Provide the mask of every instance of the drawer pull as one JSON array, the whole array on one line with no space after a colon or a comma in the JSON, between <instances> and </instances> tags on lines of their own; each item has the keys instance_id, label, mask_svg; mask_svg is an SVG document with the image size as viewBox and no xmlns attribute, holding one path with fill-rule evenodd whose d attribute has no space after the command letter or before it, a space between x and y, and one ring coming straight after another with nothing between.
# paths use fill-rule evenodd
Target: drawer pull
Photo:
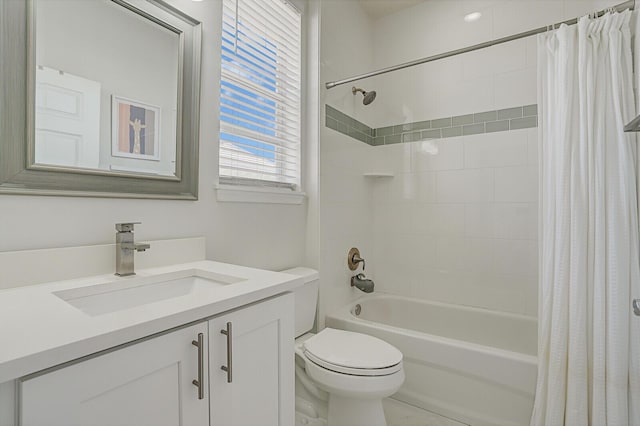
<instances>
[{"instance_id":1,"label":"drawer pull","mask_svg":"<svg viewBox=\"0 0 640 426\"><path fill-rule=\"evenodd\" d=\"M198 379L191 382L195 385L198 389L198 399L204 399L204 356L203 333L198 333L198 340L193 340L191 344L198 348Z\"/></svg>"},{"instance_id":2,"label":"drawer pull","mask_svg":"<svg viewBox=\"0 0 640 426\"><path fill-rule=\"evenodd\" d=\"M227 366L221 366L221 370L225 371L227 374L227 383L232 383L232 369L233 369L232 365L233 361L232 348L232 323L227 321L226 329L221 329L220 333L226 336L227 346Z\"/></svg>"}]
</instances>

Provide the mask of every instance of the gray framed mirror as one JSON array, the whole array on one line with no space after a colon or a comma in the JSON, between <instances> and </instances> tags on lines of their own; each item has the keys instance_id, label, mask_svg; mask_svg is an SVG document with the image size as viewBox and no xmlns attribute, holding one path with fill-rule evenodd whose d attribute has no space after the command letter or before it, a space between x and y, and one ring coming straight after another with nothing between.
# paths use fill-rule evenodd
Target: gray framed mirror
<instances>
[{"instance_id":1,"label":"gray framed mirror","mask_svg":"<svg viewBox=\"0 0 640 426\"><path fill-rule=\"evenodd\" d=\"M201 23L160 0L13 0L0 2L0 72L3 77L0 96L0 193L15 194L176 199L197 200Z\"/></svg>"}]
</instances>

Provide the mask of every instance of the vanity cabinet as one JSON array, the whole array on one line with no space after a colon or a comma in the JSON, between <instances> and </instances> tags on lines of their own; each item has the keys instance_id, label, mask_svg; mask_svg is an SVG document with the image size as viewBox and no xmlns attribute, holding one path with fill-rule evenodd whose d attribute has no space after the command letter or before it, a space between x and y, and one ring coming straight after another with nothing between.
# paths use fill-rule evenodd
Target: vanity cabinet
<instances>
[{"instance_id":1,"label":"vanity cabinet","mask_svg":"<svg viewBox=\"0 0 640 426\"><path fill-rule=\"evenodd\" d=\"M228 312L188 327L166 332L93 357L26 377L18 381L19 426L178 426L294 426L294 296L289 293Z\"/></svg>"},{"instance_id":2,"label":"vanity cabinet","mask_svg":"<svg viewBox=\"0 0 640 426\"><path fill-rule=\"evenodd\" d=\"M211 426L294 426L294 329L293 294L287 294L282 296L222 315L209 321L209 336L210 406Z\"/></svg>"},{"instance_id":3,"label":"vanity cabinet","mask_svg":"<svg viewBox=\"0 0 640 426\"><path fill-rule=\"evenodd\" d=\"M200 349L205 359L207 351L207 323L204 322L143 341L49 372L20 380L20 426L67 426L72 425L93 426L102 425L117 426L132 425L145 426L208 425L208 399L198 399L198 388L191 382L198 377L198 358ZM202 337L202 350L192 344L200 333ZM201 368L207 368L206 361Z\"/></svg>"}]
</instances>

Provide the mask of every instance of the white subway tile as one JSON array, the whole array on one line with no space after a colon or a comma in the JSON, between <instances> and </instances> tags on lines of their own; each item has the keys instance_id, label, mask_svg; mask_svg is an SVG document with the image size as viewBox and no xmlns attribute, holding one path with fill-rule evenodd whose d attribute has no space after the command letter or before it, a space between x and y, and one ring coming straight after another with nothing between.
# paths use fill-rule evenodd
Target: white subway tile
<instances>
[{"instance_id":1,"label":"white subway tile","mask_svg":"<svg viewBox=\"0 0 640 426\"><path fill-rule=\"evenodd\" d=\"M495 2L493 7L494 17L494 32L493 36L497 38L512 35L529 29L543 27L548 24L562 21L563 9L563 2L556 0L538 0L534 1L508 0L500 0Z\"/></svg>"},{"instance_id":2,"label":"white subway tile","mask_svg":"<svg viewBox=\"0 0 640 426\"><path fill-rule=\"evenodd\" d=\"M321 189L321 202L332 204L343 204L360 205L370 203L371 199L371 182L360 174L355 175L339 173L321 175L320 185Z\"/></svg>"},{"instance_id":3,"label":"white subway tile","mask_svg":"<svg viewBox=\"0 0 640 426\"><path fill-rule=\"evenodd\" d=\"M459 169L463 169L463 148L461 138L446 138L448 139L434 140L405 144L411 146L412 170L417 171L450 170Z\"/></svg>"},{"instance_id":4,"label":"white subway tile","mask_svg":"<svg viewBox=\"0 0 640 426\"><path fill-rule=\"evenodd\" d=\"M416 173L417 185L417 198L419 202L430 203L436 201L437 197L436 176L436 172L422 172Z\"/></svg>"},{"instance_id":5,"label":"white subway tile","mask_svg":"<svg viewBox=\"0 0 640 426\"><path fill-rule=\"evenodd\" d=\"M538 280L537 275L533 277L523 277L524 287L524 314L529 316L538 317Z\"/></svg>"},{"instance_id":6,"label":"white subway tile","mask_svg":"<svg viewBox=\"0 0 640 426\"><path fill-rule=\"evenodd\" d=\"M537 167L529 166L525 167L507 167L495 169L495 202L537 202Z\"/></svg>"},{"instance_id":7,"label":"white subway tile","mask_svg":"<svg viewBox=\"0 0 640 426\"><path fill-rule=\"evenodd\" d=\"M371 151L375 154L365 168L367 172L380 172L403 173L411 172L411 144L391 144L393 145L388 145L372 147Z\"/></svg>"},{"instance_id":8,"label":"white subway tile","mask_svg":"<svg viewBox=\"0 0 640 426\"><path fill-rule=\"evenodd\" d=\"M524 295L522 283L522 279L520 275L513 275L492 273L486 274L468 273L465 278L463 289L465 298L468 305L489 309L507 312L522 314L524 309L523 302Z\"/></svg>"},{"instance_id":9,"label":"white subway tile","mask_svg":"<svg viewBox=\"0 0 640 426\"><path fill-rule=\"evenodd\" d=\"M413 173L400 173L391 178L377 178L369 179L372 181L373 201L374 205L385 203L408 203L417 201L419 186L418 175ZM435 182L435 177L432 178Z\"/></svg>"},{"instance_id":10,"label":"white subway tile","mask_svg":"<svg viewBox=\"0 0 640 426\"><path fill-rule=\"evenodd\" d=\"M464 270L478 274L482 274L491 273L493 270L493 261L495 240L489 239L473 239L465 238L464 257Z\"/></svg>"},{"instance_id":11,"label":"white subway tile","mask_svg":"<svg viewBox=\"0 0 640 426\"><path fill-rule=\"evenodd\" d=\"M414 279L412 283L412 295L419 298L449 303L457 303L461 296L461 289L465 276L464 272L427 268L420 269L419 279Z\"/></svg>"},{"instance_id":12,"label":"white subway tile","mask_svg":"<svg viewBox=\"0 0 640 426\"><path fill-rule=\"evenodd\" d=\"M342 247L341 251L346 251L350 247L359 244L362 250L372 242L372 221L368 216L368 210L366 206L332 205L326 205L323 211L321 227L333 230L332 232L326 232L321 235L321 240L323 244L344 246L348 246L346 249Z\"/></svg>"},{"instance_id":13,"label":"white subway tile","mask_svg":"<svg viewBox=\"0 0 640 426\"><path fill-rule=\"evenodd\" d=\"M520 203L508 204L499 203L494 206L495 230L493 236L497 238L516 239L526 239L535 240L537 237L537 203Z\"/></svg>"},{"instance_id":14,"label":"white subway tile","mask_svg":"<svg viewBox=\"0 0 640 426\"><path fill-rule=\"evenodd\" d=\"M400 204L379 204L374 208L373 219L374 232L404 233L405 234L416 232L414 225L414 218L416 215L416 209L414 205Z\"/></svg>"},{"instance_id":15,"label":"white subway tile","mask_svg":"<svg viewBox=\"0 0 640 426\"><path fill-rule=\"evenodd\" d=\"M537 68L526 68L521 70L497 74L494 76L495 86L495 109L501 109L524 105L528 105L537 103Z\"/></svg>"},{"instance_id":16,"label":"white subway tile","mask_svg":"<svg viewBox=\"0 0 640 426\"><path fill-rule=\"evenodd\" d=\"M537 52L538 54L537 45L538 47L537 40L537 36L533 35L524 39L526 44L526 67L537 68Z\"/></svg>"},{"instance_id":17,"label":"white subway tile","mask_svg":"<svg viewBox=\"0 0 640 426\"><path fill-rule=\"evenodd\" d=\"M564 7L563 20L567 20L586 15L586 14L605 9L608 7L622 3L618 0L564 0Z\"/></svg>"},{"instance_id":18,"label":"white subway tile","mask_svg":"<svg viewBox=\"0 0 640 426\"><path fill-rule=\"evenodd\" d=\"M528 150L528 165L538 165L538 149L539 145L538 138L538 128L532 128L527 130Z\"/></svg>"},{"instance_id":19,"label":"white subway tile","mask_svg":"<svg viewBox=\"0 0 640 426\"><path fill-rule=\"evenodd\" d=\"M424 204L414 206L412 210L412 227L410 232L431 236L447 236L452 237L464 235L464 205L460 204Z\"/></svg>"},{"instance_id":20,"label":"white subway tile","mask_svg":"<svg viewBox=\"0 0 640 426\"><path fill-rule=\"evenodd\" d=\"M475 51L462 55L463 61L464 78L469 79L522 69L526 67L526 40L522 39L506 43Z\"/></svg>"},{"instance_id":21,"label":"white subway tile","mask_svg":"<svg viewBox=\"0 0 640 426\"><path fill-rule=\"evenodd\" d=\"M496 208L494 204L480 203L476 203L474 204L467 204L465 207L465 236L471 238L491 238L495 236L496 221L497 217L495 212Z\"/></svg>"},{"instance_id":22,"label":"white subway tile","mask_svg":"<svg viewBox=\"0 0 640 426\"><path fill-rule=\"evenodd\" d=\"M446 236L462 236L464 233L464 205L448 204L435 204L430 206L431 220L431 233L435 235Z\"/></svg>"},{"instance_id":23,"label":"white subway tile","mask_svg":"<svg viewBox=\"0 0 640 426\"><path fill-rule=\"evenodd\" d=\"M353 147L348 144L342 144L343 149L332 149L322 154L320 162L320 176L331 175L338 173L340 174L361 175L366 171L367 162L365 156L368 156L370 151L374 151L375 147L370 146L358 141L354 141L362 146Z\"/></svg>"},{"instance_id":24,"label":"white subway tile","mask_svg":"<svg viewBox=\"0 0 640 426\"><path fill-rule=\"evenodd\" d=\"M450 171L446 171L438 172L436 177L437 193L437 198L438 202L452 203L475 202L491 202L494 198L494 174L493 169L466 169L468 170Z\"/></svg>"},{"instance_id":25,"label":"white subway tile","mask_svg":"<svg viewBox=\"0 0 640 426\"><path fill-rule=\"evenodd\" d=\"M436 231L433 218L434 214L433 211L435 205L427 204L429 205L422 205L418 204L412 206L412 217L410 221L412 227L414 232L418 234L424 234L433 235Z\"/></svg>"},{"instance_id":26,"label":"white subway tile","mask_svg":"<svg viewBox=\"0 0 640 426\"><path fill-rule=\"evenodd\" d=\"M494 251L495 255L494 262L494 272L500 274L515 274L531 276L535 276L537 272L537 246L535 242L527 240L521 240L497 239L495 243Z\"/></svg>"},{"instance_id":27,"label":"white subway tile","mask_svg":"<svg viewBox=\"0 0 640 426\"><path fill-rule=\"evenodd\" d=\"M488 239L475 239L455 237L441 237L437 240L435 268L443 270L460 271L479 273L490 273L493 267L493 248L494 240Z\"/></svg>"},{"instance_id":28,"label":"white subway tile","mask_svg":"<svg viewBox=\"0 0 640 426\"><path fill-rule=\"evenodd\" d=\"M390 247L388 258L384 261L388 261L400 269L405 270L415 270L417 266L426 267L435 267L436 263L436 239L421 235L412 235L402 234L390 236L389 240L384 243Z\"/></svg>"},{"instance_id":29,"label":"white subway tile","mask_svg":"<svg viewBox=\"0 0 640 426\"><path fill-rule=\"evenodd\" d=\"M438 85L435 92L437 101L439 116L441 117L454 116L486 111L495 109L495 84L493 76L489 76L479 77L471 79L465 79L457 81L455 85Z\"/></svg>"},{"instance_id":30,"label":"white subway tile","mask_svg":"<svg viewBox=\"0 0 640 426\"><path fill-rule=\"evenodd\" d=\"M465 258L465 239L461 237L441 237L437 239L436 246L436 262L435 266L437 269L448 270L454 270L463 271L466 269Z\"/></svg>"},{"instance_id":31,"label":"white subway tile","mask_svg":"<svg viewBox=\"0 0 640 426\"><path fill-rule=\"evenodd\" d=\"M527 130L517 130L515 131L489 133L465 137L464 140L464 160L465 168L470 168L493 167L523 165L527 163Z\"/></svg>"}]
</instances>

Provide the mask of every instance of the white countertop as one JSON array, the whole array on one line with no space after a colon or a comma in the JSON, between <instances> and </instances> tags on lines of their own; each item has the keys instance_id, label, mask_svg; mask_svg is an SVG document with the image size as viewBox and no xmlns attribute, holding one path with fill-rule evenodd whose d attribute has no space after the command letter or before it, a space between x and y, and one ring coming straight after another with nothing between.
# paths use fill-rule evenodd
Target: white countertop
<instances>
[{"instance_id":1,"label":"white countertop","mask_svg":"<svg viewBox=\"0 0 640 426\"><path fill-rule=\"evenodd\" d=\"M139 270L134 277L116 277L111 274L30 286L0 291L0 379L1 383L147 336L202 319L279 294L295 289L303 284L303 278L291 275L210 261L199 261L191 263ZM221 286L205 294L191 294L105 314L90 316L52 293L120 280L131 280L132 284L159 274L169 274L188 269L205 271L243 278L241 282Z\"/></svg>"}]
</instances>

